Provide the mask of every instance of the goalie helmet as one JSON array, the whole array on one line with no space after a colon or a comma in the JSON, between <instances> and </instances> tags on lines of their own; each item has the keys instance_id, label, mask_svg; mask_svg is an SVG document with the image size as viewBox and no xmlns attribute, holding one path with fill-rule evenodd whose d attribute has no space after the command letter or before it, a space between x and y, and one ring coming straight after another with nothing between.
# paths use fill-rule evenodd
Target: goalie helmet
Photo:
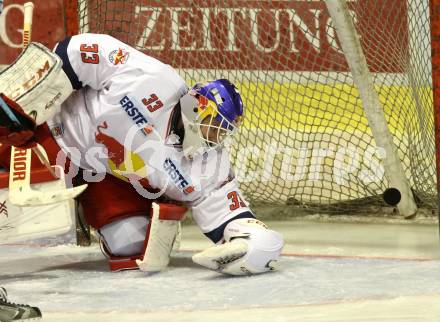
<instances>
[{"instance_id":1,"label":"goalie helmet","mask_svg":"<svg viewBox=\"0 0 440 322\"><path fill-rule=\"evenodd\" d=\"M240 94L237 89L232 83L225 79L219 79L205 84L197 84L184 95L180 100L182 117L185 133L182 144L184 153L187 157L192 158L197 154L201 154L219 146L223 145L226 139L234 134L242 121L243 109L243 104Z\"/></svg>"}]
</instances>

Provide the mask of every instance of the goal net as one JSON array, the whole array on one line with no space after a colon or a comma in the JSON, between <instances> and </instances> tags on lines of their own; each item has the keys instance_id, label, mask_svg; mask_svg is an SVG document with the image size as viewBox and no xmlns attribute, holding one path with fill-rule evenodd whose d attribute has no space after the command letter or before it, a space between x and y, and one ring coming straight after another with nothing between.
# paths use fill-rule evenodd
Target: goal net
<instances>
[{"instance_id":1,"label":"goal net","mask_svg":"<svg viewBox=\"0 0 440 322\"><path fill-rule=\"evenodd\" d=\"M437 193L436 181L429 5L429 0L375 0L347 1L348 16L353 29L345 36L340 33L348 30L346 25L338 26L337 19L328 8L342 1L306 0L278 1L210 0L206 1L172 0L124 0L79 0L77 9L80 32L107 33L175 67L189 84L219 78L228 78L239 87L246 108L244 125L230 147L236 172L245 195L252 202L296 205L313 211L340 212L355 212L383 205L381 194L389 187L401 185L409 189L409 202L432 209L436 208ZM353 46L359 56L350 59L347 55ZM386 165L393 152L397 163ZM387 147L383 141L388 137L393 145ZM356 63L366 61L365 70ZM386 128L376 128L383 120Z\"/></svg>"}]
</instances>

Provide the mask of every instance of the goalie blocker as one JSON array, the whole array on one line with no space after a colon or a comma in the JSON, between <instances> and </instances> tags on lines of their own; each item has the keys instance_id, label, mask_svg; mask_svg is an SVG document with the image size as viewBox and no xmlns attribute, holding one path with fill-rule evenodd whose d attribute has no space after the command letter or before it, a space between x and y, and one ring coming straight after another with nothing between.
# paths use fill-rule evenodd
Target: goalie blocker
<instances>
[{"instance_id":1,"label":"goalie blocker","mask_svg":"<svg viewBox=\"0 0 440 322\"><path fill-rule=\"evenodd\" d=\"M256 219L250 218L239 218L228 223L225 228L223 235L223 243L212 247L193 256L192 258L194 262L212 270L229 275L249 275L262 273L275 270L278 266L277 261L281 253L284 243L282 235L275 231L268 229L264 223Z\"/></svg>"}]
</instances>

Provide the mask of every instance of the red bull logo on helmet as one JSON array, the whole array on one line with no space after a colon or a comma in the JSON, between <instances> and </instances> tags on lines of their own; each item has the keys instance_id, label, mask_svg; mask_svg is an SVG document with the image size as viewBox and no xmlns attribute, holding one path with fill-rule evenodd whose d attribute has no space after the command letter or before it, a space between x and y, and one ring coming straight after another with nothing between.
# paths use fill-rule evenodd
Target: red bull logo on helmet
<instances>
[{"instance_id":1,"label":"red bull logo on helmet","mask_svg":"<svg viewBox=\"0 0 440 322\"><path fill-rule=\"evenodd\" d=\"M199 105L199 108L203 109L202 110L206 109L209 103L209 102L208 98L202 95L198 95L197 97Z\"/></svg>"}]
</instances>

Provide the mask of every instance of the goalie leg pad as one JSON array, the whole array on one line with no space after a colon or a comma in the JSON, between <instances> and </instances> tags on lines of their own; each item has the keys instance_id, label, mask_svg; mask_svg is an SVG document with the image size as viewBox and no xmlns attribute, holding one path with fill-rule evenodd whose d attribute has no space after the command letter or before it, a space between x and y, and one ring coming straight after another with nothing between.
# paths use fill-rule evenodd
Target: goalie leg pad
<instances>
[{"instance_id":1,"label":"goalie leg pad","mask_svg":"<svg viewBox=\"0 0 440 322\"><path fill-rule=\"evenodd\" d=\"M247 218L233 220L225 227L224 236L225 243L221 245L217 245L193 256L194 262L213 270L232 275L248 275L262 273L273 270L277 267L276 263L281 253L282 248L284 244L281 234L267 228L265 224L258 220Z\"/></svg>"},{"instance_id":2,"label":"goalie leg pad","mask_svg":"<svg viewBox=\"0 0 440 322\"><path fill-rule=\"evenodd\" d=\"M151 272L161 271L168 266L171 252L176 243L176 241L179 242L180 234L180 221L184 218L187 208L171 204L161 204L153 202L150 217L150 223L146 241L144 256L136 262L142 271Z\"/></svg>"},{"instance_id":3,"label":"goalie leg pad","mask_svg":"<svg viewBox=\"0 0 440 322\"><path fill-rule=\"evenodd\" d=\"M113 222L102 227L99 231L103 239L103 251L109 256L109 265L111 271L117 271L131 269L140 269L147 272L154 272L162 270L168 265L171 251L175 245L180 232L180 222L183 218L186 212L186 208L174 205L153 203L149 216L135 216L122 219Z\"/></svg>"}]
</instances>

